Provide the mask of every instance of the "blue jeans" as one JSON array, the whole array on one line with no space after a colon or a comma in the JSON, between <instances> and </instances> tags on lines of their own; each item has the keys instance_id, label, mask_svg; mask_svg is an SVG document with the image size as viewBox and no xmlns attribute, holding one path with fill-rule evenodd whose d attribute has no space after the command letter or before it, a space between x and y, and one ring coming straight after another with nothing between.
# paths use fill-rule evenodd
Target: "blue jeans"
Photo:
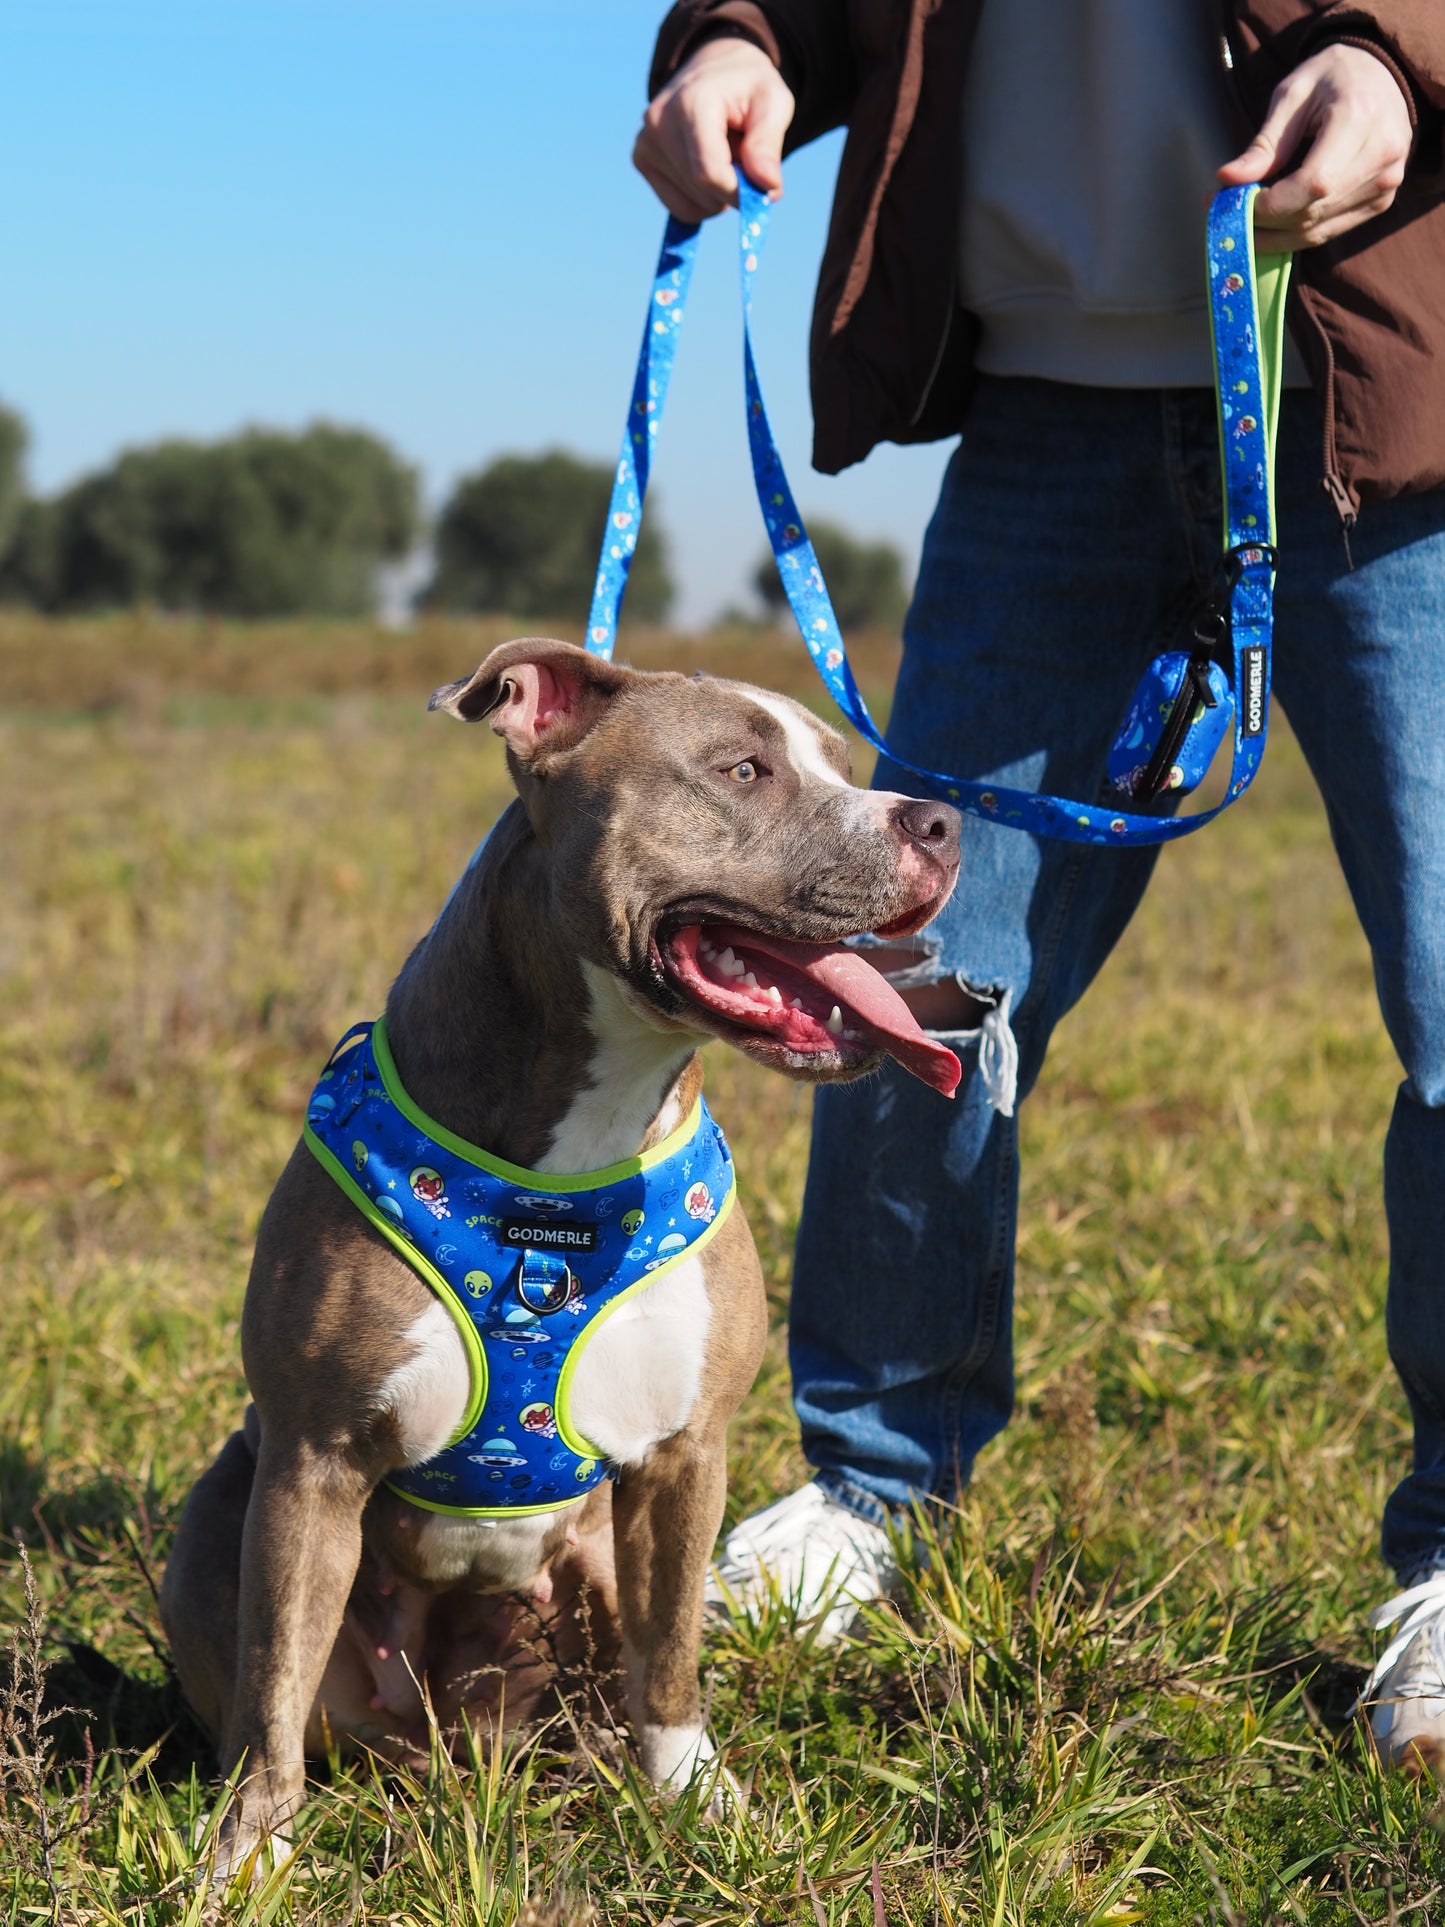
<instances>
[{"instance_id":1,"label":"blue jeans","mask_svg":"<svg viewBox=\"0 0 1445 1927\"><path fill-rule=\"evenodd\" d=\"M1099 796L1109 746L1147 661L1164 646L1180 647L1219 550L1219 468L1213 398L1205 391L1099 390L995 377L980 386L927 536L891 719L889 745L922 765L1080 798ZM1391 1252L1386 1327L1415 1421L1415 1466L1386 1506L1384 1557L1403 1574L1445 1555L1445 491L1366 505L1351 538L1351 571L1339 524L1320 487L1322 432L1314 396L1286 393L1279 446L1275 687L1324 796L1335 845L1370 945L1385 1022L1405 1068L1384 1155ZM922 1495L954 1496L980 1448L1007 1423L1013 1399L1011 1320L1018 1161L1016 1123L992 1108L964 1033L965 1084L952 1104L890 1064L878 1078L819 1090L792 1295L791 1359L804 1448L824 1487L870 1518ZM1011 996L1020 1099L1037 1078L1054 1025L1083 994L1129 921L1152 871L1154 853L1048 842L968 816L960 893L926 933L920 978ZM881 759L876 782L908 791L909 773ZM878 1317L879 1281L886 1281L888 1317Z\"/></svg>"}]
</instances>

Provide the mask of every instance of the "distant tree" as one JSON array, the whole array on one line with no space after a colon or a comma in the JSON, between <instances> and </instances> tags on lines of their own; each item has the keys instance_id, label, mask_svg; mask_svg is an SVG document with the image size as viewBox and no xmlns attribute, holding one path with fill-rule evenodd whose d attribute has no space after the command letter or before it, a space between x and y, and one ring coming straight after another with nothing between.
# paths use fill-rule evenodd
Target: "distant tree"
<instances>
[{"instance_id":1,"label":"distant tree","mask_svg":"<svg viewBox=\"0 0 1445 1927\"><path fill-rule=\"evenodd\" d=\"M416 538L417 476L383 441L363 431L318 424L298 434L256 429L210 445L177 440L125 453L107 470L82 480L51 502L29 505L22 516L0 590L55 610L123 606L141 602L248 617L303 613L360 614L374 607L376 573L382 562L404 556Z\"/></svg>"},{"instance_id":2,"label":"distant tree","mask_svg":"<svg viewBox=\"0 0 1445 1927\"><path fill-rule=\"evenodd\" d=\"M584 618L590 605L612 482L612 471L607 465L584 462L562 450L534 457L506 456L460 481L442 511L435 530L436 574L421 598L426 606L453 610L505 612L518 618ZM637 540L624 607L631 618L660 622L666 615L674 592L654 509Z\"/></svg>"},{"instance_id":3,"label":"distant tree","mask_svg":"<svg viewBox=\"0 0 1445 1927\"><path fill-rule=\"evenodd\" d=\"M28 433L23 418L0 404L0 565L8 552L16 532L25 499L25 459L28 443Z\"/></svg>"},{"instance_id":4,"label":"distant tree","mask_svg":"<svg viewBox=\"0 0 1445 1927\"><path fill-rule=\"evenodd\" d=\"M895 629L901 627L908 599L903 576L903 556L888 542L863 544L843 528L825 521L815 521L809 524L809 533L839 621L844 630L873 627ZM752 584L770 612L781 616L788 605L774 559L770 553L759 560Z\"/></svg>"},{"instance_id":5,"label":"distant tree","mask_svg":"<svg viewBox=\"0 0 1445 1927\"><path fill-rule=\"evenodd\" d=\"M0 605L17 603L47 610L56 607L58 514L55 503L30 498L22 501L15 519L13 535L7 549L0 550Z\"/></svg>"}]
</instances>

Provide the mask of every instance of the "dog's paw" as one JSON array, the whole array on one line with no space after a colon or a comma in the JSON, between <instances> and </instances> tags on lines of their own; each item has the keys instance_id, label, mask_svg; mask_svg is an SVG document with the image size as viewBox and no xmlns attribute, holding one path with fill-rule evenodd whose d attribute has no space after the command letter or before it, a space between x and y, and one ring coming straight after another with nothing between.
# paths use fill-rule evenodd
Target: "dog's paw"
<instances>
[{"instance_id":1,"label":"dog's paw","mask_svg":"<svg viewBox=\"0 0 1445 1927\"><path fill-rule=\"evenodd\" d=\"M196 1823L193 1842L199 1858L197 1887L222 1895L238 1885L245 1891L257 1890L273 1872L285 1866L295 1852L289 1836L278 1831L263 1833L237 1820L233 1809L223 1813L217 1825L214 1818Z\"/></svg>"},{"instance_id":2,"label":"dog's paw","mask_svg":"<svg viewBox=\"0 0 1445 1927\"><path fill-rule=\"evenodd\" d=\"M700 1725L672 1727L645 1725L641 1728L640 1745L643 1769L660 1790L677 1798L699 1782L708 1794L702 1816L717 1822L743 1809L746 1800L739 1782L716 1758L716 1747L705 1727Z\"/></svg>"}]
</instances>

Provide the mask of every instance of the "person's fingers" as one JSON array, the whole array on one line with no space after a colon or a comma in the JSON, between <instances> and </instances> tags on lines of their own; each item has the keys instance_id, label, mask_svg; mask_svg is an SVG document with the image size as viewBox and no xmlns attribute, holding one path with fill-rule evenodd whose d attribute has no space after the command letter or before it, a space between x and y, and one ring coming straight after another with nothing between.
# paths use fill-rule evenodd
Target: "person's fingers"
<instances>
[{"instance_id":1,"label":"person's fingers","mask_svg":"<svg viewBox=\"0 0 1445 1927\"><path fill-rule=\"evenodd\" d=\"M1277 88L1264 127L1249 148L1218 172L1222 185L1240 185L1275 175L1253 203L1256 245L1269 252L1321 245L1389 208L1404 177L1412 136L1408 107L1390 69L1364 49L1335 44L1304 63Z\"/></svg>"},{"instance_id":2,"label":"person's fingers","mask_svg":"<svg viewBox=\"0 0 1445 1927\"><path fill-rule=\"evenodd\" d=\"M703 205L680 186L645 152L643 139L640 135L633 151L633 163L670 213L681 220L691 223L699 223L720 210L720 205Z\"/></svg>"},{"instance_id":3,"label":"person's fingers","mask_svg":"<svg viewBox=\"0 0 1445 1927\"><path fill-rule=\"evenodd\" d=\"M715 100L707 100L699 112L688 113L676 111L668 117L667 126L673 151L680 154L685 166L689 191L703 201L716 200L719 207L736 202L737 184L727 116Z\"/></svg>"},{"instance_id":4,"label":"person's fingers","mask_svg":"<svg viewBox=\"0 0 1445 1927\"><path fill-rule=\"evenodd\" d=\"M1283 165L1287 165L1311 129L1313 121L1313 89L1302 70L1297 70L1276 88L1267 116L1258 133L1242 153L1218 169L1217 176L1223 186L1244 185L1260 181Z\"/></svg>"},{"instance_id":5,"label":"person's fingers","mask_svg":"<svg viewBox=\"0 0 1445 1927\"><path fill-rule=\"evenodd\" d=\"M779 80L776 85L764 85L755 91L748 105L748 115L736 147L736 161L752 182L775 198L783 192L782 153L785 136L792 119L795 105L791 91Z\"/></svg>"},{"instance_id":6,"label":"person's fingers","mask_svg":"<svg viewBox=\"0 0 1445 1927\"><path fill-rule=\"evenodd\" d=\"M724 123L720 124L709 166L700 165L693 128L679 104L666 102L656 115L650 107L634 147L634 163L661 195L663 182L675 198L686 203L699 212L683 218L706 218L722 210L735 194L735 183ZM673 212L681 210L667 201Z\"/></svg>"},{"instance_id":7,"label":"person's fingers","mask_svg":"<svg viewBox=\"0 0 1445 1927\"><path fill-rule=\"evenodd\" d=\"M1367 151L1369 128L1350 118L1327 118L1299 164L1262 190L1255 203L1255 222L1266 226L1307 225L1326 218L1372 192L1375 185Z\"/></svg>"},{"instance_id":8,"label":"person's fingers","mask_svg":"<svg viewBox=\"0 0 1445 1927\"><path fill-rule=\"evenodd\" d=\"M1269 246L1271 233L1288 239L1290 247L1317 246L1390 207L1403 175L1403 161L1394 160L1380 144L1373 124L1348 118L1328 119L1296 169L1261 191L1255 202L1256 243Z\"/></svg>"},{"instance_id":9,"label":"person's fingers","mask_svg":"<svg viewBox=\"0 0 1445 1927\"><path fill-rule=\"evenodd\" d=\"M709 111L710 103L704 102L701 111L688 112L688 105L678 95L668 100L661 96L648 110L634 152L634 161L646 173L649 169L710 214L718 211L736 196L736 181L724 114Z\"/></svg>"},{"instance_id":10,"label":"person's fingers","mask_svg":"<svg viewBox=\"0 0 1445 1927\"><path fill-rule=\"evenodd\" d=\"M1312 217L1303 223L1287 227L1256 227L1255 244L1257 251L1263 253L1298 251L1322 245L1352 230L1364 221L1388 210L1394 199L1393 191L1381 190L1350 204L1342 205L1326 217Z\"/></svg>"},{"instance_id":11,"label":"person's fingers","mask_svg":"<svg viewBox=\"0 0 1445 1927\"><path fill-rule=\"evenodd\" d=\"M724 40L705 43L648 106L634 150L634 162L671 211L687 219L703 219L737 200L736 157L758 184L774 195L782 191L781 156L783 137L793 113L793 95L765 55L748 41Z\"/></svg>"}]
</instances>

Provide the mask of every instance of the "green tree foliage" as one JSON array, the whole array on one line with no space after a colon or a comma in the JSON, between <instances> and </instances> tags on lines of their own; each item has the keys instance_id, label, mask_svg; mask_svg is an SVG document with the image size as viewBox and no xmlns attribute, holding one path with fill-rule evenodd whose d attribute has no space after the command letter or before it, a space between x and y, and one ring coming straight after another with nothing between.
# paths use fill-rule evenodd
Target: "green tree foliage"
<instances>
[{"instance_id":1,"label":"green tree foliage","mask_svg":"<svg viewBox=\"0 0 1445 1927\"><path fill-rule=\"evenodd\" d=\"M584 618L590 604L612 481L612 469L554 450L536 457L506 456L460 481L441 512L436 531L437 571L423 598L427 606L460 611L499 611L521 618ZM624 604L629 618L657 622L665 618L674 591L654 508L638 539Z\"/></svg>"},{"instance_id":2,"label":"green tree foliage","mask_svg":"<svg viewBox=\"0 0 1445 1927\"><path fill-rule=\"evenodd\" d=\"M416 538L417 476L383 441L363 431L317 424L298 434L256 429L210 445L176 440L125 453L109 469L84 479L52 501L26 504L8 559L0 567L0 596L57 611L154 603L162 607L254 617L307 613L359 614L371 611L379 565L404 556Z\"/></svg>"},{"instance_id":3,"label":"green tree foliage","mask_svg":"<svg viewBox=\"0 0 1445 1927\"><path fill-rule=\"evenodd\" d=\"M28 442L27 426L19 415L0 404L0 563L2 563L16 533L25 501L25 482L24 463Z\"/></svg>"},{"instance_id":4,"label":"green tree foliage","mask_svg":"<svg viewBox=\"0 0 1445 1927\"><path fill-rule=\"evenodd\" d=\"M809 524L809 533L839 621L844 630L874 627L895 630L900 629L908 602L903 576L903 560L898 550L887 542L863 544L844 529L824 520ZM770 612L779 616L787 610L786 597L771 553L759 560L752 584Z\"/></svg>"}]
</instances>

